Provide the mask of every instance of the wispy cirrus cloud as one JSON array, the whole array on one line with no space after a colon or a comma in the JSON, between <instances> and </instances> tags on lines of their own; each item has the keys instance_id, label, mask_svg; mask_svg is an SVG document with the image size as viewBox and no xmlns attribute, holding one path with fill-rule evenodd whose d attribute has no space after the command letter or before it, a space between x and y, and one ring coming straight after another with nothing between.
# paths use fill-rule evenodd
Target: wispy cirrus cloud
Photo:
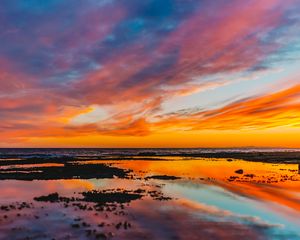
<instances>
[{"instance_id":1,"label":"wispy cirrus cloud","mask_svg":"<svg viewBox=\"0 0 300 240\"><path fill-rule=\"evenodd\" d=\"M218 109L198 111L187 110L168 114L165 116L159 116L158 125L166 127L169 126L178 126L185 127L189 130L214 129L221 130L244 129L262 129L275 127L286 126L296 127L300 119L300 85L297 85L281 91L265 95L252 97L236 101Z\"/></svg>"}]
</instances>

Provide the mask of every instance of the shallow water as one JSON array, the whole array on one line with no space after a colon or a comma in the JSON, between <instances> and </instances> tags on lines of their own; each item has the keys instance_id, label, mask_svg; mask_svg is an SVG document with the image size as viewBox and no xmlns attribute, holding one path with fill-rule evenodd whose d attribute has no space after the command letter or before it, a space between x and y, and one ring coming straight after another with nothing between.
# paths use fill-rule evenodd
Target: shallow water
<instances>
[{"instance_id":1,"label":"shallow water","mask_svg":"<svg viewBox=\"0 0 300 240\"><path fill-rule=\"evenodd\" d=\"M115 167L133 171L125 178L49 180L22 181L16 180L0 180L1 193L0 206L14 205L14 208L0 208L0 239L7 239L242 239L300 239L300 177L297 164L280 164L253 162L239 160L172 157L165 157L158 160L122 160L114 161L92 160L79 163L110 164ZM33 198L57 192L61 196L69 198L81 196L82 192L94 190L101 190L110 189L117 191L142 189L144 192L142 198L122 204L109 204L100 211L96 211L94 207L95 203L88 202L86 208L80 208L75 203L57 202L38 202ZM179 177L173 180L150 178L154 175ZM20 165L24 171L30 166ZM24 202L29 206L19 207ZM6 166L1 168L10 168Z\"/></svg>"}]
</instances>

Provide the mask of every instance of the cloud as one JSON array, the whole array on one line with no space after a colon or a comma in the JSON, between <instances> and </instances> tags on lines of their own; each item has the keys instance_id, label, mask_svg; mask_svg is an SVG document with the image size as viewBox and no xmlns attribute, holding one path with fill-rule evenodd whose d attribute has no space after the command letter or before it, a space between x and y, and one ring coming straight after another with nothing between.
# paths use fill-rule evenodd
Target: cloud
<instances>
[{"instance_id":1,"label":"cloud","mask_svg":"<svg viewBox=\"0 0 300 240\"><path fill-rule=\"evenodd\" d=\"M32 0L27 2L3 0L0 16L1 21L0 34L0 127L4 132L1 138L44 136L79 136L83 134L145 136L152 133L156 128L169 126L173 124L183 126L189 130L197 130L207 128L218 129L246 127L265 127L277 126L284 123L279 121L271 122L279 111L286 112L286 118L290 117L292 113L297 114L295 109L286 108L277 102L265 103L262 109L236 103L229 105L227 109L209 110L192 114L187 111L181 111L182 116L172 116L167 122L164 118L154 123L154 118L159 115L162 103L171 98L228 84L235 79L229 78L225 81L218 81L210 77L218 74L227 76L240 74L249 75L272 68L271 56L278 54L294 36L290 29L295 29L299 21L295 16L300 5L293 1L281 1L277 0L265 2L253 0L247 2L235 1L230 3L220 0L215 2L190 0L183 4L182 1L160 1L156 0L138 1L65 1L49 0L41 2ZM95 116L95 120L74 125L72 119L81 114L87 113L91 106L103 107L108 114L105 119ZM289 106L296 105L283 97L280 101L288 101ZM252 116L258 117L262 120L255 120ZM245 111L237 109L245 106ZM240 115L239 121L233 118Z\"/></svg>"},{"instance_id":2,"label":"cloud","mask_svg":"<svg viewBox=\"0 0 300 240\"><path fill-rule=\"evenodd\" d=\"M171 126L184 127L188 130L192 131L193 130L214 129L221 130L244 129L262 129L283 126L296 126L300 119L300 84L289 88L278 92L268 94L239 100L218 109L198 111L189 113L186 109L183 115L181 110L178 114L166 115L165 119L161 119L156 122L157 126L164 127ZM164 118L162 115L160 118Z\"/></svg>"}]
</instances>

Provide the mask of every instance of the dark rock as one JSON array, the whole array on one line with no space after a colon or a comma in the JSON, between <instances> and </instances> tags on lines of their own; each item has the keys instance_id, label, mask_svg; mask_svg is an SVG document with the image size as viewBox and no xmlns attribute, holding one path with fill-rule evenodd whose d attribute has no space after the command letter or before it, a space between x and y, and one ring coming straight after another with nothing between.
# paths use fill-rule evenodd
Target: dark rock
<instances>
[{"instance_id":1,"label":"dark rock","mask_svg":"<svg viewBox=\"0 0 300 240\"><path fill-rule=\"evenodd\" d=\"M112 191L109 192L105 191L97 191L93 190L95 191L83 192L82 194L84 198L82 199L83 201L92 202L99 203L97 204L103 205L103 204L116 202L117 203L127 203L133 200L135 200L140 199L143 195L135 193L133 193L129 191L114 192Z\"/></svg>"},{"instance_id":2,"label":"dark rock","mask_svg":"<svg viewBox=\"0 0 300 240\"><path fill-rule=\"evenodd\" d=\"M255 177L255 175L253 174L246 174L243 176L251 178Z\"/></svg>"},{"instance_id":3,"label":"dark rock","mask_svg":"<svg viewBox=\"0 0 300 240\"><path fill-rule=\"evenodd\" d=\"M244 173L243 169L239 169L234 172L238 174L243 174Z\"/></svg>"},{"instance_id":4,"label":"dark rock","mask_svg":"<svg viewBox=\"0 0 300 240\"><path fill-rule=\"evenodd\" d=\"M130 170L125 170L118 168L109 166L106 164L85 164L67 163L63 166L47 167L35 167L27 168L25 173L23 167L18 168L16 167L8 169L10 170L2 169L0 172L0 180L14 179L17 180L45 180L68 179L81 179L104 178L112 178L116 176L120 178L126 178Z\"/></svg>"},{"instance_id":5,"label":"dark rock","mask_svg":"<svg viewBox=\"0 0 300 240\"><path fill-rule=\"evenodd\" d=\"M107 239L107 236L103 233L97 233L95 236L96 239Z\"/></svg>"},{"instance_id":6,"label":"dark rock","mask_svg":"<svg viewBox=\"0 0 300 240\"><path fill-rule=\"evenodd\" d=\"M45 196L35 197L34 199L35 201L50 202L58 202L59 200L59 194L57 193L53 193Z\"/></svg>"},{"instance_id":7,"label":"dark rock","mask_svg":"<svg viewBox=\"0 0 300 240\"><path fill-rule=\"evenodd\" d=\"M152 175L154 176L149 176L145 178L146 180L151 179L166 180L176 180L181 178L176 176L160 175Z\"/></svg>"},{"instance_id":8,"label":"dark rock","mask_svg":"<svg viewBox=\"0 0 300 240\"><path fill-rule=\"evenodd\" d=\"M78 224L72 224L72 226L71 224L72 228L80 228L80 225Z\"/></svg>"},{"instance_id":9,"label":"dark rock","mask_svg":"<svg viewBox=\"0 0 300 240\"><path fill-rule=\"evenodd\" d=\"M115 229L121 229L119 228L123 225L122 224L120 221L115 227L117 228Z\"/></svg>"}]
</instances>

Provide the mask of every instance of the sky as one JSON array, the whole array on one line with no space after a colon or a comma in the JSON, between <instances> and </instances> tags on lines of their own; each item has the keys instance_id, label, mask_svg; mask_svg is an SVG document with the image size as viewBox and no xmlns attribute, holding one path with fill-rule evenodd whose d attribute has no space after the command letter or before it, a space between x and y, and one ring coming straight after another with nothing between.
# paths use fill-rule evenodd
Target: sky
<instances>
[{"instance_id":1,"label":"sky","mask_svg":"<svg viewBox=\"0 0 300 240\"><path fill-rule=\"evenodd\" d=\"M214 0L76 0L2 0L0 8L0 147L252 147L300 147L300 60L300 0L245 0Z\"/></svg>"}]
</instances>

